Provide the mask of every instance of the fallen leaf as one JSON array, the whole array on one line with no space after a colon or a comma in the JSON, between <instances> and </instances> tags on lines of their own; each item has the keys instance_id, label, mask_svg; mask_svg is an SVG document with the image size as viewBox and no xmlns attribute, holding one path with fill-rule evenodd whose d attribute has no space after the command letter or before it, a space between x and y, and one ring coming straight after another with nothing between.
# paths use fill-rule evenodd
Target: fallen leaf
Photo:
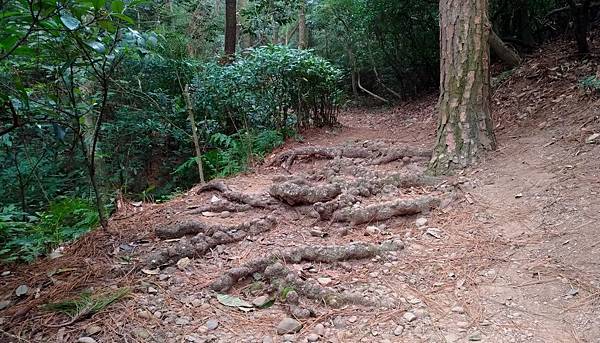
<instances>
[{"instance_id":1,"label":"fallen leaf","mask_svg":"<svg viewBox=\"0 0 600 343\"><path fill-rule=\"evenodd\" d=\"M142 269L142 271L144 274L151 275L158 275L160 273L160 269L158 268L154 269Z\"/></svg>"},{"instance_id":2,"label":"fallen leaf","mask_svg":"<svg viewBox=\"0 0 600 343\"><path fill-rule=\"evenodd\" d=\"M237 297L225 294L217 294L217 300L222 304L229 307L235 307L242 311L247 312L251 311L253 307L253 305Z\"/></svg>"}]
</instances>

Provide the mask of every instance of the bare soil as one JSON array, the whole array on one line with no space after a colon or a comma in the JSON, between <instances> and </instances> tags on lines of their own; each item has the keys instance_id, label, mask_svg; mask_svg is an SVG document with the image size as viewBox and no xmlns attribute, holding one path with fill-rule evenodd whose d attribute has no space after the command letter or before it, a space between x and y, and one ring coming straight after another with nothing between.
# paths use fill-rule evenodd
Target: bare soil
<instances>
[{"instance_id":1,"label":"bare soil","mask_svg":"<svg viewBox=\"0 0 600 343\"><path fill-rule=\"evenodd\" d=\"M256 196L268 196L271 186L295 178L303 178L302 199L337 200L335 211L353 211L371 206L430 197L440 200L436 205L418 209L417 214L402 215L397 210L390 219L354 222L320 218L311 200L292 204L280 201L272 207L251 206L241 211L197 213L196 208L226 200L222 191L195 188L168 203L126 207L111 219L111 233L95 231L67 248L62 258L40 261L30 266L3 266L12 273L0 278L0 300L9 298L10 306L0 312L0 342L74 342L87 335L99 342L274 342L315 340L323 342L600 342L600 144L585 144L587 137L600 131L600 101L577 87L579 78L598 72L597 61L576 59L560 51L560 42L534 55L511 75L499 80L493 99L499 149L482 157L479 164L437 182L407 187L390 185L364 191L363 183L378 182L390 175L423 175L428 159L412 156L376 165L363 158L303 156L285 168L267 163L256 167L252 172L223 181L230 190ZM305 131L302 141L290 141L266 160L295 148L352 146L425 149L432 146L435 136L435 96L392 108L348 110L340 114L341 129ZM132 291L128 298L97 314L61 328L50 327L69 320L65 316L44 311L39 305L68 298L86 289L98 292L129 286ZM251 309L224 306L217 295L232 295L250 303L263 294L274 300L272 306ZM161 236L160 231L191 220L211 224L210 228L193 226L195 231ZM303 326L298 333L283 335L276 328L285 317L295 318ZM254 231L251 221L273 219L274 225ZM18 299L13 292L21 283L29 286L31 292ZM320 191L334 184L342 193L329 193ZM168 257L156 264L153 255L161 251ZM85 333L93 326L100 327L96 334Z\"/></svg>"}]
</instances>

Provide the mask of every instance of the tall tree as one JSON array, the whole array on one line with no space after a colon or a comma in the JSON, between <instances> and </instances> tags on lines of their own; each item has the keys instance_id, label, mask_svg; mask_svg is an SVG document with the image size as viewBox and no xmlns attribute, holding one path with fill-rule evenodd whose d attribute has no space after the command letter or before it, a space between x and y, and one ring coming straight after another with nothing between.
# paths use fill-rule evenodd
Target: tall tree
<instances>
[{"instance_id":1,"label":"tall tree","mask_svg":"<svg viewBox=\"0 0 600 343\"><path fill-rule=\"evenodd\" d=\"M226 0L225 9L225 46L224 46L226 61L231 61L235 53L236 47L237 25L236 0Z\"/></svg>"},{"instance_id":2,"label":"tall tree","mask_svg":"<svg viewBox=\"0 0 600 343\"><path fill-rule=\"evenodd\" d=\"M439 118L437 132L437 141L429 167L434 174L444 174L454 168L467 166L475 160L481 151L495 149L496 145L489 105L490 92L489 59L489 43L490 27L487 16L488 0L440 0L440 81Z\"/></svg>"},{"instance_id":3,"label":"tall tree","mask_svg":"<svg viewBox=\"0 0 600 343\"><path fill-rule=\"evenodd\" d=\"M298 49L306 49L308 44L307 45L306 24L306 0L300 0L299 10L298 15Z\"/></svg>"}]
</instances>

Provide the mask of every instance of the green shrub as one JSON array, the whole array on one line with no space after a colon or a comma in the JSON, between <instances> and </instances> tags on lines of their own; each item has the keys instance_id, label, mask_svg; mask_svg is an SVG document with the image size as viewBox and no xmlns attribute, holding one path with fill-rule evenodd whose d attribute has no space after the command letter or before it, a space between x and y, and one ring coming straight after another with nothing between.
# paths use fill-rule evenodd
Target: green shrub
<instances>
[{"instance_id":1,"label":"green shrub","mask_svg":"<svg viewBox=\"0 0 600 343\"><path fill-rule=\"evenodd\" d=\"M590 76L584 78L579 81L579 85L584 89L590 91L596 92L600 92L600 79L598 76L594 75L590 75Z\"/></svg>"},{"instance_id":2,"label":"green shrub","mask_svg":"<svg viewBox=\"0 0 600 343\"><path fill-rule=\"evenodd\" d=\"M332 125L336 123L336 113L342 99L342 91L340 86L341 72L330 63L308 51L298 50L280 46L266 46L250 50L245 57L237 60L231 65L224 66L214 63L205 64L203 70L194 78L194 104L197 117L203 119L204 127L215 127L214 132L234 133L243 129L263 130L268 129L283 129L296 126L301 127Z\"/></svg>"},{"instance_id":3,"label":"green shrub","mask_svg":"<svg viewBox=\"0 0 600 343\"><path fill-rule=\"evenodd\" d=\"M15 206L11 205L4 207L0 213L0 240L2 244L0 248L0 259L6 262L31 262L36 258L47 253L61 244L75 239L97 226L99 222L97 210L88 201L76 198L63 198L52 203L47 210L36 216L32 216L17 210Z\"/></svg>"}]
</instances>

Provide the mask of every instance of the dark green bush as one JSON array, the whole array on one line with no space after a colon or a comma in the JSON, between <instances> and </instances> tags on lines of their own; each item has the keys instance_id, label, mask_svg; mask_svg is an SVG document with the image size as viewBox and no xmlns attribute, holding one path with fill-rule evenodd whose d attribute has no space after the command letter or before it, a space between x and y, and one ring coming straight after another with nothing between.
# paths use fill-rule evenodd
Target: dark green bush
<instances>
[{"instance_id":1,"label":"dark green bush","mask_svg":"<svg viewBox=\"0 0 600 343\"><path fill-rule=\"evenodd\" d=\"M30 215L17 210L15 206L5 206L0 214L0 259L6 262L24 261L29 263L39 256L43 255L65 242L71 241L99 225L98 213L92 204L86 200L75 198L63 198L53 202L48 209L37 216Z\"/></svg>"},{"instance_id":2,"label":"dark green bush","mask_svg":"<svg viewBox=\"0 0 600 343\"><path fill-rule=\"evenodd\" d=\"M340 85L341 72L330 63L308 51L297 50L281 46L267 46L251 50L246 56L230 65L207 64L194 80L194 88L195 110L199 119L203 119L205 126L213 126L220 132L231 134L243 129L251 128L256 130L269 129L283 129L294 126L303 127L332 125L336 123L336 114L342 98L342 93Z\"/></svg>"}]
</instances>

